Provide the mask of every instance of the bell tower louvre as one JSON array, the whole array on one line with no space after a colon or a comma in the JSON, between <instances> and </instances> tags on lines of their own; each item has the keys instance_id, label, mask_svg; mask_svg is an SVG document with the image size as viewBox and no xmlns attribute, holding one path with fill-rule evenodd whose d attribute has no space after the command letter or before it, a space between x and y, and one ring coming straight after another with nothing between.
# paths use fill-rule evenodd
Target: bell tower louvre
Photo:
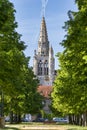
<instances>
[{"instance_id":1,"label":"bell tower louvre","mask_svg":"<svg viewBox=\"0 0 87 130\"><path fill-rule=\"evenodd\" d=\"M40 81L40 85L43 86L51 86L53 85L54 77L55 77L54 73L55 65L54 54L52 46L49 44L47 30L46 26L45 17L42 17L41 25L40 29L40 33L38 42L38 46L37 50L34 51L33 65L33 69L34 73L39 80Z\"/></svg>"}]
</instances>

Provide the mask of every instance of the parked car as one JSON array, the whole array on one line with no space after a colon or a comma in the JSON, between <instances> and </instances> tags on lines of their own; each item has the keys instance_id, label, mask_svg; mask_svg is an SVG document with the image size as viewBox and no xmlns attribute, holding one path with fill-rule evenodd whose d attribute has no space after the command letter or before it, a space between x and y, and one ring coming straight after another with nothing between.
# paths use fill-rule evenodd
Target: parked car
<instances>
[{"instance_id":1,"label":"parked car","mask_svg":"<svg viewBox=\"0 0 87 130\"><path fill-rule=\"evenodd\" d=\"M31 121L27 118L22 118L21 121L24 122L29 122Z\"/></svg>"},{"instance_id":2,"label":"parked car","mask_svg":"<svg viewBox=\"0 0 87 130\"><path fill-rule=\"evenodd\" d=\"M48 118L45 118L44 121L45 122L49 121Z\"/></svg>"},{"instance_id":3,"label":"parked car","mask_svg":"<svg viewBox=\"0 0 87 130\"><path fill-rule=\"evenodd\" d=\"M32 121L34 122L44 122L44 118L38 118L35 120Z\"/></svg>"},{"instance_id":4,"label":"parked car","mask_svg":"<svg viewBox=\"0 0 87 130\"><path fill-rule=\"evenodd\" d=\"M8 116L5 117L5 122L9 122L10 121L10 117Z\"/></svg>"},{"instance_id":5,"label":"parked car","mask_svg":"<svg viewBox=\"0 0 87 130\"><path fill-rule=\"evenodd\" d=\"M54 117L53 120L54 122L65 123L69 123L69 122L68 118L62 118Z\"/></svg>"}]
</instances>

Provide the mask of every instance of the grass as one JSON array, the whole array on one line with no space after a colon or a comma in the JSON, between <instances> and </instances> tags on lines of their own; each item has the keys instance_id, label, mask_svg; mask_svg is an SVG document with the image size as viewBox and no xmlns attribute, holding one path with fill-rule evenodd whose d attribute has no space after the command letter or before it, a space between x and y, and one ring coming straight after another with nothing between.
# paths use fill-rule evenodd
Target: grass
<instances>
[{"instance_id":1,"label":"grass","mask_svg":"<svg viewBox=\"0 0 87 130\"><path fill-rule=\"evenodd\" d=\"M66 128L66 130L87 130L87 127L78 126L68 125Z\"/></svg>"},{"instance_id":2,"label":"grass","mask_svg":"<svg viewBox=\"0 0 87 130\"><path fill-rule=\"evenodd\" d=\"M11 124L13 125L9 124L6 124L6 127L2 129L2 127L0 130L33 130L31 129L36 130L87 130L87 127L76 126L74 125L64 125L54 124L50 124L36 123L23 123L19 124Z\"/></svg>"},{"instance_id":3,"label":"grass","mask_svg":"<svg viewBox=\"0 0 87 130\"><path fill-rule=\"evenodd\" d=\"M2 127L0 130L20 130L20 129L12 127L6 127L2 129Z\"/></svg>"}]
</instances>

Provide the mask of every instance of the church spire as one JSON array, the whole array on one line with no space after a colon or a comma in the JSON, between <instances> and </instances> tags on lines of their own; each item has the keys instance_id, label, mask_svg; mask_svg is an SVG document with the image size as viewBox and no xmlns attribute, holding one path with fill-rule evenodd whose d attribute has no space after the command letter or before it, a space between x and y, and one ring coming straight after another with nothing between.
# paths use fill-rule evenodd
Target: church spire
<instances>
[{"instance_id":1,"label":"church spire","mask_svg":"<svg viewBox=\"0 0 87 130\"><path fill-rule=\"evenodd\" d=\"M46 24L45 19L46 18L42 17L41 27L40 28L40 32L38 44L38 53L41 55L50 55L48 54L49 50L49 43L48 38Z\"/></svg>"},{"instance_id":2,"label":"church spire","mask_svg":"<svg viewBox=\"0 0 87 130\"><path fill-rule=\"evenodd\" d=\"M48 37L47 33L46 24L44 16L43 15L42 20L40 30L40 32L39 41L43 43L43 42L47 42L48 41Z\"/></svg>"},{"instance_id":3,"label":"church spire","mask_svg":"<svg viewBox=\"0 0 87 130\"><path fill-rule=\"evenodd\" d=\"M40 29L40 34L38 42L38 44L37 53L36 50L34 55L33 70L35 75L36 75L40 82L40 85L52 86L53 85L54 77L54 65L55 65L54 61L53 50L52 46L49 46L48 36L47 34L47 30L46 26L45 17L42 17Z\"/></svg>"}]
</instances>

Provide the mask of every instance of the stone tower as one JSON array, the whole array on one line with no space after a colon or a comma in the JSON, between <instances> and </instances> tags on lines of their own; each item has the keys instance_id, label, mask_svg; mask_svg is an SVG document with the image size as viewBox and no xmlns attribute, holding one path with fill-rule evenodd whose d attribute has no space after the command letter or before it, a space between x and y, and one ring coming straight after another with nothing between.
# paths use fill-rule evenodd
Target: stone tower
<instances>
[{"instance_id":1,"label":"stone tower","mask_svg":"<svg viewBox=\"0 0 87 130\"><path fill-rule=\"evenodd\" d=\"M33 68L34 74L36 75L40 82L40 85L45 86L43 85L48 86L52 86L54 79L54 65L55 67L54 61L55 63L54 58L53 49L51 45L49 45L48 37L47 33L46 22L45 24L45 19L43 16L40 29L40 33L38 43L38 47L36 52L36 49L34 53Z\"/></svg>"}]
</instances>

